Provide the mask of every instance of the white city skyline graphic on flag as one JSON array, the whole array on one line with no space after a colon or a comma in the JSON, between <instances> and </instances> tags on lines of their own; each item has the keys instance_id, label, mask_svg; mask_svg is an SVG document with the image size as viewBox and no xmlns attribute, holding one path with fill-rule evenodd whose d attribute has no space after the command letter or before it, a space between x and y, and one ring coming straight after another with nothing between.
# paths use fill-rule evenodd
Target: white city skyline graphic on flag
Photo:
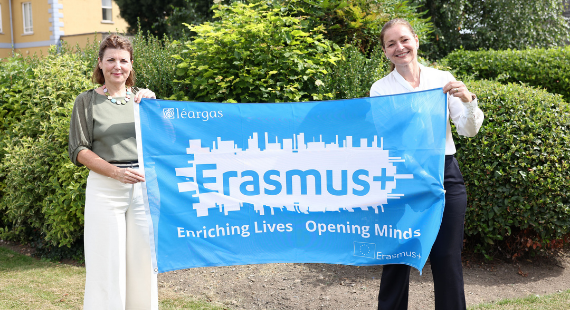
<instances>
[{"instance_id":1,"label":"white city skyline graphic on flag","mask_svg":"<svg viewBox=\"0 0 570 310\"><path fill-rule=\"evenodd\" d=\"M299 213L320 212L337 212L343 210L354 213L354 209L383 211L389 199L399 199L403 194L393 193L398 179L413 179L413 174L398 174L393 163L406 161L399 157L389 157L389 151L384 149L382 137L379 146L377 135L370 141L365 138L359 140L361 146L354 146L353 136L347 136L340 142L337 134L335 142L325 143L320 135L319 141L306 142L304 133L295 134L290 138L283 138L280 143L278 136L270 140L267 131L264 135L265 149L261 148L258 133L254 132L248 139L246 149L239 148L233 140L225 141L218 136L211 147L203 147L200 139L191 139L185 153L194 156L193 160L188 161L189 166L175 168L176 176L185 177L187 181L178 183L178 191L182 193L194 191L201 202L192 204L199 217L208 215L211 209L217 209L227 215L231 211L240 211L245 203L253 205L255 212L261 215L275 215L275 209L291 211ZM310 170L315 174L304 177L305 186L301 187L302 177L286 178L287 172L292 170L305 172ZM197 180L196 167L209 165L207 169L200 170L203 181L201 190ZM279 171L279 175L273 174L269 183L265 182L264 173L271 171ZM276 191L275 182L281 184L282 189L276 194L266 194L267 190ZM239 176L247 170L247 177ZM235 171L235 177L226 177ZM230 196L224 195L224 191L229 191ZM216 165L214 170L212 164Z\"/></svg>"}]
</instances>

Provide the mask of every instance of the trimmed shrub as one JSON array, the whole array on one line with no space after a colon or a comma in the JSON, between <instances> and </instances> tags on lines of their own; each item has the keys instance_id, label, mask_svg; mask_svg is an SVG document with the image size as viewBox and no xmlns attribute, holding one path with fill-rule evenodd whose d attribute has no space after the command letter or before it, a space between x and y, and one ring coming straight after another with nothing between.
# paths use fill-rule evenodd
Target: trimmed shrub
<instances>
[{"instance_id":1,"label":"trimmed shrub","mask_svg":"<svg viewBox=\"0 0 570 310\"><path fill-rule=\"evenodd\" d=\"M327 70L329 72L324 79L324 89L326 93L331 93L334 99L346 99L368 97L370 88L373 83L387 74L389 67L389 63L383 55L382 50L379 48L372 53L371 58L368 58L360 52L356 46L350 45L345 45L342 50L342 55L341 59L337 61L335 65L330 64Z\"/></svg>"},{"instance_id":2,"label":"trimmed shrub","mask_svg":"<svg viewBox=\"0 0 570 310\"><path fill-rule=\"evenodd\" d=\"M18 55L17 56L6 59L0 63L0 164L9 150L7 143L12 135L11 124L19 124L22 120L22 115L27 108L24 92L31 92L29 85L31 80L33 80L33 72L32 67L38 58L29 58L25 59ZM12 224L0 206L0 237L7 238L2 232L6 231L9 223ZM3 193L6 189L6 173L0 166L0 200L2 199Z\"/></svg>"},{"instance_id":3,"label":"trimmed shrub","mask_svg":"<svg viewBox=\"0 0 570 310\"><path fill-rule=\"evenodd\" d=\"M458 150L457 157L462 167L469 197L465 230L469 246L489 255L499 250L508 256L517 256L531 249L549 249L555 247L557 242L570 232L570 105L559 96L542 90L511 83L504 85L497 82L484 81L466 81L468 88L478 95L480 106L485 114L485 121L478 135L473 138L462 138L454 136Z\"/></svg>"},{"instance_id":4,"label":"trimmed shrub","mask_svg":"<svg viewBox=\"0 0 570 310\"><path fill-rule=\"evenodd\" d=\"M515 50L493 51L474 51L458 50L451 53L441 61L442 65L454 68L457 75L464 76L472 75L477 79L495 79L505 82L522 82L532 86L544 88L550 92L563 95L566 100L570 100L570 46L562 48Z\"/></svg>"},{"instance_id":5,"label":"trimmed shrub","mask_svg":"<svg viewBox=\"0 0 570 310\"><path fill-rule=\"evenodd\" d=\"M294 17L298 12L295 8L287 7L273 9L262 3L243 4L237 1L229 5L218 4L213 7L217 21L196 26L188 26L196 35L193 39L185 43L186 49L174 57L181 61L176 72L182 79L182 83L188 86L187 91L180 97L184 99L211 102L281 102L315 100L321 100L333 96L322 92L322 80L327 73L326 64L335 62L340 57L340 48L323 37L323 26L313 28L301 17Z\"/></svg>"},{"instance_id":6,"label":"trimmed shrub","mask_svg":"<svg viewBox=\"0 0 570 310\"><path fill-rule=\"evenodd\" d=\"M156 94L157 98L167 98L180 91L181 87L180 83L175 82L176 76L176 66L179 62L170 55L180 53L185 46L172 44L172 40L166 36L160 39L150 34L144 36L140 31L132 38L134 53L133 69L136 73L136 86L150 89Z\"/></svg>"},{"instance_id":7,"label":"trimmed shrub","mask_svg":"<svg viewBox=\"0 0 570 310\"><path fill-rule=\"evenodd\" d=\"M67 150L69 122L71 111L76 95L93 86L89 80L92 68L90 62L81 58L80 54L56 55L52 53L40 60L35 60L31 75L17 94L22 105L19 121L10 123L2 138L4 146L5 155L0 164L3 186L0 199L0 213L3 218L4 227L0 229L0 237L24 243L32 243L45 257L54 258L63 255L79 257L82 246L79 242L83 232L84 187L88 169L75 167L68 159ZM72 253L66 253L58 248L63 246L70 248Z\"/></svg>"},{"instance_id":8,"label":"trimmed shrub","mask_svg":"<svg viewBox=\"0 0 570 310\"><path fill-rule=\"evenodd\" d=\"M23 101L22 94L29 87L28 84L33 75L32 66L33 60L28 58L28 62L19 56L7 58L7 59L0 64L0 134L0 161L1 161L5 152L5 147L4 143L5 139L10 133L5 131L10 128L12 124L20 122L21 116L25 110L25 105ZM0 182L0 191L3 189Z\"/></svg>"}]
</instances>

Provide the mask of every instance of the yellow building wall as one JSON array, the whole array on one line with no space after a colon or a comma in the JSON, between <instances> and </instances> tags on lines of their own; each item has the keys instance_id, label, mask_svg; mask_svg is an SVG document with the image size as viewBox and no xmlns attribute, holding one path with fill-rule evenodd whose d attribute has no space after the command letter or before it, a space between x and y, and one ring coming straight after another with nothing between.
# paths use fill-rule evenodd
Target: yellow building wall
<instances>
[{"instance_id":1,"label":"yellow building wall","mask_svg":"<svg viewBox=\"0 0 570 310\"><path fill-rule=\"evenodd\" d=\"M107 33L101 32L97 32L99 33L91 33L65 36L61 38L69 47L73 47L78 46L81 48L83 48L92 43L95 41L100 42L103 38L107 36Z\"/></svg>"},{"instance_id":2,"label":"yellow building wall","mask_svg":"<svg viewBox=\"0 0 570 310\"><path fill-rule=\"evenodd\" d=\"M7 46L11 43L10 26L9 5L8 0L0 0L0 16L2 24L2 30L0 33L0 44ZM0 48L0 58L4 58L12 56L11 48Z\"/></svg>"},{"instance_id":3,"label":"yellow building wall","mask_svg":"<svg viewBox=\"0 0 570 310\"><path fill-rule=\"evenodd\" d=\"M99 33L98 40L102 39L100 33L116 32L125 33L128 27L128 23L120 17L120 9L113 0L112 5L112 21L102 21L102 5L101 0L57 0L59 17L57 21L61 24L56 26L56 34L54 37L54 26L50 20L52 18L51 5L48 0L12 0L12 17L15 51L23 55L41 54L46 55L50 45L57 44L56 37L67 41L72 46L78 44L83 47L94 39L95 33ZM0 0L2 23L2 33L0 33L0 58L12 56L11 44L9 0ZM31 2L32 6L33 34L24 34L22 7L23 2Z\"/></svg>"},{"instance_id":4,"label":"yellow building wall","mask_svg":"<svg viewBox=\"0 0 570 310\"><path fill-rule=\"evenodd\" d=\"M128 23L120 17L120 13L119 8L113 0L112 15L113 22L102 22L102 5L100 0L58 0L63 6L62 10L64 23L63 31L65 36L77 34L81 34L97 32L116 32L125 33L128 27Z\"/></svg>"},{"instance_id":5,"label":"yellow building wall","mask_svg":"<svg viewBox=\"0 0 570 310\"><path fill-rule=\"evenodd\" d=\"M38 55L45 55L48 53L50 37L52 33L50 30L51 24L49 20L51 16L48 12L50 8L50 6L46 0L12 0L12 7L13 29L14 39L14 43L16 47L20 44L25 43L31 43L42 44L43 46L20 48L16 48L15 52L25 56L37 54ZM33 33L29 34L24 34L23 17L22 3L31 1L32 7L32 19Z\"/></svg>"},{"instance_id":6,"label":"yellow building wall","mask_svg":"<svg viewBox=\"0 0 570 310\"><path fill-rule=\"evenodd\" d=\"M22 43L44 41L49 41L51 35L49 18L51 17L48 13L50 6L46 0L13 0L12 3L14 35L14 41L17 43ZM23 20L22 3L30 1L32 5L33 33L31 34L24 34Z\"/></svg>"},{"instance_id":7,"label":"yellow building wall","mask_svg":"<svg viewBox=\"0 0 570 310\"><path fill-rule=\"evenodd\" d=\"M15 49L15 53L19 54L25 57L26 56L31 56L35 55L39 56L43 56L48 54L49 46L44 46L46 47L37 47L19 48Z\"/></svg>"},{"instance_id":8,"label":"yellow building wall","mask_svg":"<svg viewBox=\"0 0 570 310\"><path fill-rule=\"evenodd\" d=\"M9 0L0 0L0 7L1 11L0 13L2 25L2 30L0 33L0 58L4 58L12 56L11 43L10 15L9 6Z\"/></svg>"},{"instance_id":9,"label":"yellow building wall","mask_svg":"<svg viewBox=\"0 0 570 310\"><path fill-rule=\"evenodd\" d=\"M0 0L0 10L1 8L0 16L2 24L0 35L0 43L11 43L10 30L10 21L9 8L9 4L8 0Z\"/></svg>"},{"instance_id":10,"label":"yellow building wall","mask_svg":"<svg viewBox=\"0 0 570 310\"><path fill-rule=\"evenodd\" d=\"M85 0L59 0L63 5L64 26L63 28L64 36L61 38L70 46L74 46L78 45L83 48L89 43L92 43L95 39L99 41L110 32L113 33L126 33L128 27L128 23L120 17L120 10L116 3L112 1L112 22L102 20L102 12L101 1ZM84 12L95 12L92 14L86 15Z\"/></svg>"}]
</instances>

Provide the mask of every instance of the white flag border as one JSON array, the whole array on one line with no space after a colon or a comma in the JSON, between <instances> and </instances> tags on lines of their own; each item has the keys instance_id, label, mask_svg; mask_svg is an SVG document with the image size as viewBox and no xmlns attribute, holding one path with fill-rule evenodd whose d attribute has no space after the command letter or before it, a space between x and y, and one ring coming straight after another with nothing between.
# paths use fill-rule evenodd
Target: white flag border
<instances>
[{"instance_id":1,"label":"white flag border","mask_svg":"<svg viewBox=\"0 0 570 310\"><path fill-rule=\"evenodd\" d=\"M141 184L142 192L145 210L147 221L147 225L149 228L149 240L151 257L152 265L152 269L155 274L159 274L158 269L156 251L154 236L154 227L150 210L148 198L146 181ZM135 125L137 148L138 160L139 168L144 174L144 161L142 139L141 135L140 112L140 105L144 104L148 101L153 101L157 99L145 99L143 98L139 104L134 103L134 113Z\"/></svg>"}]
</instances>

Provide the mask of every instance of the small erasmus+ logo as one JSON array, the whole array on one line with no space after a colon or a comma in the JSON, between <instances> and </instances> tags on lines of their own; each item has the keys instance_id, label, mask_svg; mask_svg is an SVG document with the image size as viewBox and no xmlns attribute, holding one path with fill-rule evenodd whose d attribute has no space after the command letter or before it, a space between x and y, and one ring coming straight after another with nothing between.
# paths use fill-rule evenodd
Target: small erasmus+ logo
<instances>
[{"instance_id":1,"label":"small erasmus+ logo","mask_svg":"<svg viewBox=\"0 0 570 310\"><path fill-rule=\"evenodd\" d=\"M164 118L169 119L173 119L175 116L174 108L164 108L163 110L163 114Z\"/></svg>"},{"instance_id":2,"label":"small erasmus+ logo","mask_svg":"<svg viewBox=\"0 0 570 310\"><path fill-rule=\"evenodd\" d=\"M374 258L375 253L376 249L376 245L375 243L355 242L354 243L354 256L372 258Z\"/></svg>"}]
</instances>

